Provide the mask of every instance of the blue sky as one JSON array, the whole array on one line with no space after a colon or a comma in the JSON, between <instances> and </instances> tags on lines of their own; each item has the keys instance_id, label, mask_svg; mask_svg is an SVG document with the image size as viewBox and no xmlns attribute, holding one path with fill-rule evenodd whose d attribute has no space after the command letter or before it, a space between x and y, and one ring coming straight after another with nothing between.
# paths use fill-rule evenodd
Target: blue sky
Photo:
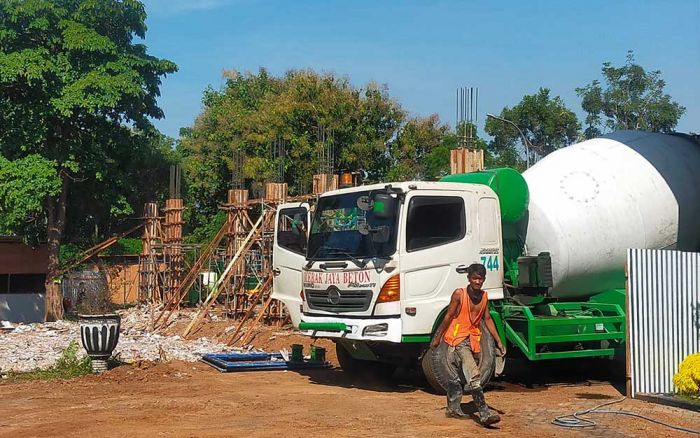
<instances>
[{"instance_id":1,"label":"blue sky","mask_svg":"<svg viewBox=\"0 0 700 438\"><path fill-rule=\"evenodd\" d=\"M481 129L486 112L498 113L505 106L517 105L523 95L535 93L540 86L548 87L584 120L575 88L599 78L603 60L623 65L627 50L634 50L637 61L647 69L660 70L667 84L666 92L687 108L677 130L700 132L700 0L645 1L641 0L521 1L326 1L146 0L148 30L145 42L151 54L177 62L180 71L164 79L159 102L167 117L154 123L168 136L177 137L180 127L190 126L201 109L201 95L206 86L221 87L223 70L257 71L262 65L277 76L292 68L310 68L348 76L357 87L371 81L388 85L391 96L413 115L439 114L442 120L454 125L455 88L465 85L480 88L479 123Z\"/></svg>"}]
</instances>

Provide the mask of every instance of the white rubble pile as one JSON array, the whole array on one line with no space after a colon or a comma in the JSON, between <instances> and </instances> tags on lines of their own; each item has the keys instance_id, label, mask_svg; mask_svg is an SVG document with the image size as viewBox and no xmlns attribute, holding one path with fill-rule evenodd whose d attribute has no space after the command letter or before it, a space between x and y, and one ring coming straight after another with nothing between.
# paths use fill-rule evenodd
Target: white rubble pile
<instances>
[{"instance_id":1,"label":"white rubble pile","mask_svg":"<svg viewBox=\"0 0 700 438\"><path fill-rule=\"evenodd\" d=\"M113 355L124 363L139 360L157 361L180 360L193 362L199 360L203 354L236 351L242 351L205 338L193 340L184 340L179 336L165 336L149 331L151 317L150 308L138 307L119 312L122 317L120 338ZM25 324L2 324L3 330L0 330L0 372L4 373L10 371L21 372L50 367L60 356L62 351L72 340L80 344L80 331L78 322L62 320L57 322ZM79 358L87 355L82 347L78 351Z\"/></svg>"}]
</instances>

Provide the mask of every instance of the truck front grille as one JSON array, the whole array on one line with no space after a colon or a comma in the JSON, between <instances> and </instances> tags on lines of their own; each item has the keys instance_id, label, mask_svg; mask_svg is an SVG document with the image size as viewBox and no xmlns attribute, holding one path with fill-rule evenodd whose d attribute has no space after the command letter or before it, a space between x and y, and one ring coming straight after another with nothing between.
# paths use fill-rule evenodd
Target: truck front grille
<instances>
[{"instance_id":1,"label":"truck front grille","mask_svg":"<svg viewBox=\"0 0 700 438\"><path fill-rule=\"evenodd\" d=\"M337 313L366 311L370 305L372 297L372 291L368 290L340 290L333 286L325 290L305 290L305 298L310 309Z\"/></svg>"}]
</instances>

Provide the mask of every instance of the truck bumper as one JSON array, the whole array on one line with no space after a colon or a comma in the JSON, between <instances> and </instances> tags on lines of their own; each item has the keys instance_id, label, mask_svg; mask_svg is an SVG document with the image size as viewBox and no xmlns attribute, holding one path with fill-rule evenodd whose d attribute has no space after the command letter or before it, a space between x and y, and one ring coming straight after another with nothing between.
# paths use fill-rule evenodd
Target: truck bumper
<instances>
[{"instance_id":1,"label":"truck bumper","mask_svg":"<svg viewBox=\"0 0 700 438\"><path fill-rule=\"evenodd\" d=\"M401 317L376 319L363 319L330 317L303 315L299 327L303 335L315 337L345 339L367 341L383 341L401 343Z\"/></svg>"}]
</instances>

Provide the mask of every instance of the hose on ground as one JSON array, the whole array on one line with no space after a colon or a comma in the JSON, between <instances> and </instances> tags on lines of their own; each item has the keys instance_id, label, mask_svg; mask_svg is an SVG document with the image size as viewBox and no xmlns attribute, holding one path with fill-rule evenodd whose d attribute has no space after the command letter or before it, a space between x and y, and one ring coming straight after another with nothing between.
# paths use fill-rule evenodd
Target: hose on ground
<instances>
[{"instance_id":1,"label":"hose on ground","mask_svg":"<svg viewBox=\"0 0 700 438\"><path fill-rule=\"evenodd\" d=\"M673 425L639 414L630 411L602 409L601 408L622 402L628 397L623 398L604 403L587 410L577 411L572 414L565 415L556 417L551 423L557 426L571 428L582 428L596 426L595 421L580 417L584 415L595 414L612 414L629 416L642 419L657 424L679 431L700 435L700 431Z\"/></svg>"}]
</instances>

